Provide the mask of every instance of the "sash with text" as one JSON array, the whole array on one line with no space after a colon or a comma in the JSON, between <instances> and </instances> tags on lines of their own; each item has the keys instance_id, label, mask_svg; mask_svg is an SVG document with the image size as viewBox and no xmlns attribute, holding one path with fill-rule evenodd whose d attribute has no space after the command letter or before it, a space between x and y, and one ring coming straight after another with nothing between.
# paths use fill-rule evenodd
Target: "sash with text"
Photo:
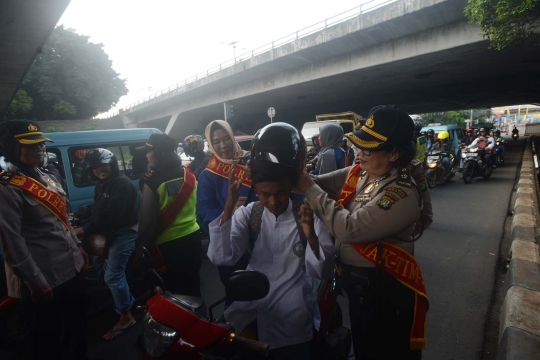
<instances>
[{"instance_id":1,"label":"sash with text","mask_svg":"<svg viewBox=\"0 0 540 360\"><path fill-rule=\"evenodd\" d=\"M385 242L383 242L381 247L382 254L378 254L378 250L377 243L357 244L350 245L362 256L373 264L379 267L388 274L392 276L405 286L414 291L415 295L415 309L412 327L410 337L410 346L411 350L420 349L424 349L426 342L426 317L429 304L425 285L422 273L413 255L399 246ZM353 199L356 194L356 186L360 178L361 169L359 164L350 170L340 195L338 202L340 207L344 207ZM378 264L377 259L382 259Z\"/></svg>"},{"instance_id":2,"label":"sash with text","mask_svg":"<svg viewBox=\"0 0 540 360\"><path fill-rule=\"evenodd\" d=\"M208 163L206 167L207 170L215 174L228 179L231 165L223 162L213 155L211 159ZM242 180L242 185L250 188L252 185L252 181L246 176L245 171L245 165L235 164L235 180Z\"/></svg>"}]
</instances>

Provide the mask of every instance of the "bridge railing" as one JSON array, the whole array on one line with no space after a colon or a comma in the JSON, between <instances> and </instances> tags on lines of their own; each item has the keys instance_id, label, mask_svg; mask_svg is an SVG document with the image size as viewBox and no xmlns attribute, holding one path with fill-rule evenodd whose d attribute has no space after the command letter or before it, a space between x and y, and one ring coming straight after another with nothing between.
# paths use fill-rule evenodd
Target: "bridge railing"
<instances>
[{"instance_id":1,"label":"bridge railing","mask_svg":"<svg viewBox=\"0 0 540 360\"><path fill-rule=\"evenodd\" d=\"M233 66L238 63L252 58L286 44L297 40L329 27L348 20L392 3L398 0L369 0L356 7L299 30L286 36L280 38L262 46L240 55L198 74L185 79L178 83L146 97L121 109L125 111L149 101L194 82L225 69ZM118 115L120 112L116 112L103 119L111 118Z\"/></svg>"}]
</instances>

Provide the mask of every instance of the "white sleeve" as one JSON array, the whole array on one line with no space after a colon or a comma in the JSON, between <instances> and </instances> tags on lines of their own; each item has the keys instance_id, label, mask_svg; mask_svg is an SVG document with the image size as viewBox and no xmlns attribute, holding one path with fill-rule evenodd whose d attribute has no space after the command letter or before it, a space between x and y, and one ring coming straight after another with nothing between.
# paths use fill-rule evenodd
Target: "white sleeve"
<instances>
[{"instance_id":1,"label":"white sleeve","mask_svg":"<svg viewBox=\"0 0 540 360\"><path fill-rule=\"evenodd\" d=\"M210 242L207 255L211 262L216 265L225 265L232 266L239 260L249 247L249 232L248 225L252 206L242 207L236 210L231 220L223 224L221 222L223 213L209 224L209 234Z\"/></svg>"},{"instance_id":2,"label":"white sleeve","mask_svg":"<svg viewBox=\"0 0 540 360\"><path fill-rule=\"evenodd\" d=\"M495 141L492 137L488 137L488 142L491 141L491 145L490 143L486 148L488 149L492 149L495 145Z\"/></svg>"},{"instance_id":3,"label":"white sleeve","mask_svg":"<svg viewBox=\"0 0 540 360\"><path fill-rule=\"evenodd\" d=\"M330 237L328 229L327 229L319 218L315 217L315 230L319 243L319 260L315 255L309 244L307 246L305 258L306 272L309 275L315 278L323 280L324 279L329 278L332 272L334 261L335 248Z\"/></svg>"},{"instance_id":4,"label":"white sleeve","mask_svg":"<svg viewBox=\"0 0 540 360\"><path fill-rule=\"evenodd\" d=\"M476 146L478 141L478 138L474 139L472 143L471 142L470 146Z\"/></svg>"}]
</instances>

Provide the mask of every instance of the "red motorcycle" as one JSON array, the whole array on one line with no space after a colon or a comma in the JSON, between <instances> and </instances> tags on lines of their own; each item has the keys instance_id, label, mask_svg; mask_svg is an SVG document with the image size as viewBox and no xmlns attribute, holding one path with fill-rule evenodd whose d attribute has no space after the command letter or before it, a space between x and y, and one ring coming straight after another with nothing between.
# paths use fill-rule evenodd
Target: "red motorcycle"
<instances>
[{"instance_id":1,"label":"red motorcycle","mask_svg":"<svg viewBox=\"0 0 540 360\"><path fill-rule=\"evenodd\" d=\"M190 296L170 294L157 288L154 296L148 300L145 308L144 327L142 338L143 346L146 353L145 359L159 358L164 359L216 360L233 359L266 359L269 352L268 345L241 337L235 334L231 326L225 323L217 322L213 318L212 309L226 300L237 301L252 301L262 299L268 294L270 287L268 278L258 271L235 271L230 277L226 289L226 297L211 305L207 314L206 305L202 299Z\"/></svg>"},{"instance_id":2,"label":"red motorcycle","mask_svg":"<svg viewBox=\"0 0 540 360\"><path fill-rule=\"evenodd\" d=\"M210 306L208 314L203 300L195 297L165 293L158 289L155 296L147 301L142 340L147 360L157 357L164 359L240 359L265 359L269 353L268 345L236 335L229 324L216 322L212 314L212 309L227 299L234 301L251 301L264 298L269 290L268 278L262 273L255 271L236 271L231 276L225 290L227 296ZM350 330L342 327L342 315L337 299L339 289L337 285L337 275L334 271L332 278L321 283L318 300L321 316L319 331L315 331L312 343L313 359L347 359L351 346L351 337Z\"/></svg>"}]
</instances>

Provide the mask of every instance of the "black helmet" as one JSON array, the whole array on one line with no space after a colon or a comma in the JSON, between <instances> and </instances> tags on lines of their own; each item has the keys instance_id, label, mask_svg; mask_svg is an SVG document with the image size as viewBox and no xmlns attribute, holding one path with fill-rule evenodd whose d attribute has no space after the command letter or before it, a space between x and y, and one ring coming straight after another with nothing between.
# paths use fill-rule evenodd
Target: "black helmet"
<instances>
[{"instance_id":1,"label":"black helmet","mask_svg":"<svg viewBox=\"0 0 540 360\"><path fill-rule=\"evenodd\" d=\"M499 134L500 136L501 131L499 129L496 129L492 132L495 134Z\"/></svg>"},{"instance_id":2,"label":"black helmet","mask_svg":"<svg viewBox=\"0 0 540 360\"><path fill-rule=\"evenodd\" d=\"M306 150L306 143L304 138L300 132L294 127L286 123L278 122L266 126L258 131L254 136L252 142L251 159L264 161L284 165L290 167L294 167L298 166L298 161L303 161Z\"/></svg>"},{"instance_id":3,"label":"black helmet","mask_svg":"<svg viewBox=\"0 0 540 360\"><path fill-rule=\"evenodd\" d=\"M184 151L188 156L193 157L200 151L204 151L204 139L199 135L189 135L184 139L183 143L183 147Z\"/></svg>"},{"instance_id":4,"label":"black helmet","mask_svg":"<svg viewBox=\"0 0 540 360\"><path fill-rule=\"evenodd\" d=\"M319 139L320 137L320 135L319 134L315 134L312 136L312 140L315 139Z\"/></svg>"},{"instance_id":5,"label":"black helmet","mask_svg":"<svg viewBox=\"0 0 540 360\"><path fill-rule=\"evenodd\" d=\"M425 132L429 135L430 134L434 134L434 130L433 129L429 129Z\"/></svg>"},{"instance_id":6,"label":"black helmet","mask_svg":"<svg viewBox=\"0 0 540 360\"><path fill-rule=\"evenodd\" d=\"M485 128L483 127L481 129L480 127L478 131L479 133L482 132L487 132Z\"/></svg>"},{"instance_id":7,"label":"black helmet","mask_svg":"<svg viewBox=\"0 0 540 360\"><path fill-rule=\"evenodd\" d=\"M114 154L110 151L102 148L98 148L90 151L85 156L83 161L83 165L84 171L87 176L90 180L94 182L99 181L94 175L92 171L92 167L99 164L110 164L113 176L117 176L119 173L118 163L117 159Z\"/></svg>"}]
</instances>

